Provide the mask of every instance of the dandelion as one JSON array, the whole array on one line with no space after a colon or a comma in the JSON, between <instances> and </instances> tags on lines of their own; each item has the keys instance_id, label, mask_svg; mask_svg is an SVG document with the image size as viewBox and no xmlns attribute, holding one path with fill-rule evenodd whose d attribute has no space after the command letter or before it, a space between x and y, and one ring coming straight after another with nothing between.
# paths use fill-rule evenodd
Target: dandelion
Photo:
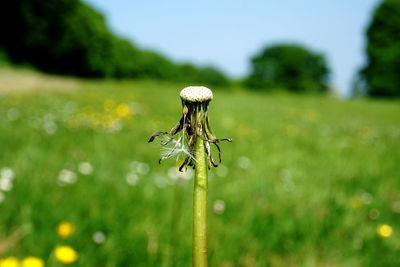
<instances>
[{"instance_id":1,"label":"dandelion","mask_svg":"<svg viewBox=\"0 0 400 267\"><path fill-rule=\"evenodd\" d=\"M13 170L14 169L12 169L8 167L5 167L0 170L0 177L6 179L13 180L15 178L15 174Z\"/></svg>"},{"instance_id":2,"label":"dandelion","mask_svg":"<svg viewBox=\"0 0 400 267\"><path fill-rule=\"evenodd\" d=\"M80 164L79 162L78 168L79 172L84 175L88 175L92 174L93 170L93 165L92 167L91 163L87 162L81 162Z\"/></svg>"},{"instance_id":3,"label":"dandelion","mask_svg":"<svg viewBox=\"0 0 400 267\"><path fill-rule=\"evenodd\" d=\"M132 161L130 165L130 169L134 172L136 172L143 175L147 174L150 170L149 165L143 162L137 161Z\"/></svg>"},{"instance_id":4,"label":"dandelion","mask_svg":"<svg viewBox=\"0 0 400 267\"><path fill-rule=\"evenodd\" d=\"M218 144L222 141L232 141L232 139L217 139L210 128L208 116L208 106L213 97L212 91L206 87L200 86L191 86L183 89L180 94L182 101L183 109L181 118L177 125L169 132L155 132L148 141L152 142L157 138L161 136L167 136L167 138L161 141L161 145L166 146L172 143L172 148L166 148L159 162L166 159L179 154L184 154L186 157L179 169L182 170L186 167L195 165L195 151L196 141L201 140L201 144L205 147L209 168L213 166L217 168L218 164L214 160L211 153L211 144L214 144L218 150L219 162L221 162L221 151ZM181 132L181 136L176 139L172 137Z\"/></svg>"},{"instance_id":5,"label":"dandelion","mask_svg":"<svg viewBox=\"0 0 400 267\"><path fill-rule=\"evenodd\" d=\"M15 177L15 173L14 172L11 168L7 167L5 167L0 170L0 191L4 191L7 192L12 190L13 185L13 181Z\"/></svg>"},{"instance_id":6,"label":"dandelion","mask_svg":"<svg viewBox=\"0 0 400 267\"><path fill-rule=\"evenodd\" d=\"M379 224L376 229L378 235L383 238L387 238L391 236L393 233L393 229L390 225L386 224Z\"/></svg>"},{"instance_id":7,"label":"dandelion","mask_svg":"<svg viewBox=\"0 0 400 267\"><path fill-rule=\"evenodd\" d=\"M138 174L130 172L126 175L125 179L128 185L132 186L136 185L139 181L140 178Z\"/></svg>"},{"instance_id":8,"label":"dandelion","mask_svg":"<svg viewBox=\"0 0 400 267\"><path fill-rule=\"evenodd\" d=\"M61 170L58 176L58 180L60 183L60 185L72 184L76 183L77 179L77 177L76 173L72 171L67 169L62 169L64 170Z\"/></svg>"},{"instance_id":9,"label":"dandelion","mask_svg":"<svg viewBox=\"0 0 400 267\"><path fill-rule=\"evenodd\" d=\"M131 111L130 107L126 104L122 103L118 105L115 110L116 115L121 118L126 118L130 116L132 112Z\"/></svg>"},{"instance_id":10,"label":"dandelion","mask_svg":"<svg viewBox=\"0 0 400 267\"><path fill-rule=\"evenodd\" d=\"M43 129L46 134L51 135L55 134L58 128L57 124L53 121L51 120L47 120L49 121L45 121L43 125Z\"/></svg>"},{"instance_id":11,"label":"dandelion","mask_svg":"<svg viewBox=\"0 0 400 267\"><path fill-rule=\"evenodd\" d=\"M78 258L78 254L72 247L68 246L57 246L55 250L54 254L57 260L62 263L69 264L75 262Z\"/></svg>"},{"instance_id":12,"label":"dandelion","mask_svg":"<svg viewBox=\"0 0 400 267\"><path fill-rule=\"evenodd\" d=\"M164 136L160 143L166 148L159 161L175 156L183 155L184 159L178 171L186 170L190 166L195 168L194 190L193 197L193 266L207 266L208 262L207 255L207 189L208 184L207 168L217 167L221 160L221 150L218 144L222 141L233 141L230 139L217 139L211 130L208 117L208 106L213 97L212 91L206 87L198 86L191 86L183 89L180 93L183 108L181 118L177 125L169 132L156 132L150 138L149 142L153 142L157 137ZM219 163L214 161L211 151L211 144L215 145L218 152Z\"/></svg>"},{"instance_id":13,"label":"dandelion","mask_svg":"<svg viewBox=\"0 0 400 267\"><path fill-rule=\"evenodd\" d=\"M101 244L105 242L106 238L105 234L102 232L98 231L94 233L92 237L93 241L97 244Z\"/></svg>"},{"instance_id":14,"label":"dandelion","mask_svg":"<svg viewBox=\"0 0 400 267\"><path fill-rule=\"evenodd\" d=\"M218 215L220 215L224 213L225 209L225 202L222 200L217 200L214 202L213 209L214 213Z\"/></svg>"},{"instance_id":15,"label":"dandelion","mask_svg":"<svg viewBox=\"0 0 400 267\"><path fill-rule=\"evenodd\" d=\"M19 262L17 258L15 257L8 257L4 259L0 259L0 267L19 267Z\"/></svg>"},{"instance_id":16,"label":"dandelion","mask_svg":"<svg viewBox=\"0 0 400 267\"><path fill-rule=\"evenodd\" d=\"M2 177L0 179L0 191L4 191L7 192L12 190L13 184L11 179L7 179Z\"/></svg>"},{"instance_id":17,"label":"dandelion","mask_svg":"<svg viewBox=\"0 0 400 267\"><path fill-rule=\"evenodd\" d=\"M21 265L21 267L44 267L44 261L42 259L35 257L29 256L22 260Z\"/></svg>"},{"instance_id":18,"label":"dandelion","mask_svg":"<svg viewBox=\"0 0 400 267\"><path fill-rule=\"evenodd\" d=\"M72 223L68 222L62 222L58 224L57 229L57 233L60 237L65 238L66 238L72 235L75 229L74 225Z\"/></svg>"}]
</instances>

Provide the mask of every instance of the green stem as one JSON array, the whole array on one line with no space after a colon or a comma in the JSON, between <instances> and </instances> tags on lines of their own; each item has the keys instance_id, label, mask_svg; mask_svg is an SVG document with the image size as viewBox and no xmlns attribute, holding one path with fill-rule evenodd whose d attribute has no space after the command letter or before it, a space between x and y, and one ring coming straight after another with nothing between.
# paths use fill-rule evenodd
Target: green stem
<instances>
[{"instance_id":1,"label":"green stem","mask_svg":"<svg viewBox=\"0 0 400 267\"><path fill-rule=\"evenodd\" d=\"M207 171L207 167L206 154L203 140L198 137L196 142L195 149L196 152L195 157L195 176L194 183L193 206L193 267L204 267L208 266L207 251L207 190L208 184Z\"/></svg>"}]
</instances>

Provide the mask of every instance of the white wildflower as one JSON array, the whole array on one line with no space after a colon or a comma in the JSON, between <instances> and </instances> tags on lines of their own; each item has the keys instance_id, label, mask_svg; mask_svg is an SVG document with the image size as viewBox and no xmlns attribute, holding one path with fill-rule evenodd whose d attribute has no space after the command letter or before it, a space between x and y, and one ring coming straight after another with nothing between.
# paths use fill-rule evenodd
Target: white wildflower
<instances>
[{"instance_id":1,"label":"white wildflower","mask_svg":"<svg viewBox=\"0 0 400 267\"><path fill-rule=\"evenodd\" d=\"M213 209L214 213L220 215L224 213L225 209L225 202L222 200L216 200L213 205Z\"/></svg>"},{"instance_id":2,"label":"white wildflower","mask_svg":"<svg viewBox=\"0 0 400 267\"><path fill-rule=\"evenodd\" d=\"M103 232L99 231L98 231L94 233L92 237L93 241L97 244L101 244L105 242L106 238L105 234Z\"/></svg>"},{"instance_id":3,"label":"white wildflower","mask_svg":"<svg viewBox=\"0 0 400 267\"><path fill-rule=\"evenodd\" d=\"M88 175L92 174L93 170L93 165L92 167L91 163L87 162L80 162L78 166L78 169L80 173L84 175Z\"/></svg>"},{"instance_id":4,"label":"white wildflower","mask_svg":"<svg viewBox=\"0 0 400 267\"><path fill-rule=\"evenodd\" d=\"M76 183L77 179L77 177L76 173L72 171L67 169L62 169L64 170L61 170L58 176L58 180L60 183L60 185L72 184Z\"/></svg>"},{"instance_id":5,"label":"white wildflower","mask_svg":"<svg viewBox=\"0 0 400 267\"><path fill-rule=\"evenodd\" d=\"M140 178L138 174L130 172L126 175L125 179L128 185L132 186L136 185L139 181Z\"/></svg>"}]
</instances>

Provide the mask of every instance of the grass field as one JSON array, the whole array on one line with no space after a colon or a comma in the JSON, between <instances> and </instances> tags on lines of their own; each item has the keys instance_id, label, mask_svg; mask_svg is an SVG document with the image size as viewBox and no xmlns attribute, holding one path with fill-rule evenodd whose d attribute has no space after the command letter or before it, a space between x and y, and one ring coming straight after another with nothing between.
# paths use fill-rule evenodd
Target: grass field
<instances>
[{"instance_id":1,"label":"grass field","mask_svg":"<svg viewBox=\"0 0 400 267\"><path fill-rule=\"evenodd\" d=\"M0 258L33 256L43 259L47 266L62 266L55 257L55 247L62 245L71 246L78 254L78 259L69 266L191 266L191 203L192 181L185 178L177 179L175 160L168 160L159 165L160 145L147 143L148 138L154 131L169 130L179 121L181 109L178 91L186 85L147 81L78 81L44 76L34 90L19 90L20 82L27 74L16 72L15 84L9 82L10 90L0 89ZM326 97L292 95L280 93L267 94L236 89L216 90L210 108L211 124L217 137L233 138L235 142L222 144L223 165L210 171L209 200L209 242L210 266L400 266L400 102L363 100L342 101ZM69 233L57 233L57 224L66 222L75 229Z\"/></svg>"}]
</instances>

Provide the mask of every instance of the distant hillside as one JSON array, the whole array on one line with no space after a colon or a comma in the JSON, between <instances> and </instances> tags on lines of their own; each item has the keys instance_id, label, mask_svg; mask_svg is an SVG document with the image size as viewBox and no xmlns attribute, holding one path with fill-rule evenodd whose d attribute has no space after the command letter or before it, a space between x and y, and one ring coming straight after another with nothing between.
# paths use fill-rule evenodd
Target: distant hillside
<instances>
[{"instance_id":1,"label":"distant hillside","mask_svg":"<svg viewBox=\"0 0 400 267\"><path fill-rule=\"evenodd\" d=\"M115 35L109 28L103 15L88 5L79 0L21 0L17 1L5 1L0 11L0 23L2 30L0 37L0 48L12 62L17 64L26 63L46 72L87 77L147 78L207 84L217 86L225 86L229 85L229 79L220 71L212 67L198 67L188 63L184 64L179 64L156 52L140 49L130 42Z\"/></svg>"}]
</instances>

